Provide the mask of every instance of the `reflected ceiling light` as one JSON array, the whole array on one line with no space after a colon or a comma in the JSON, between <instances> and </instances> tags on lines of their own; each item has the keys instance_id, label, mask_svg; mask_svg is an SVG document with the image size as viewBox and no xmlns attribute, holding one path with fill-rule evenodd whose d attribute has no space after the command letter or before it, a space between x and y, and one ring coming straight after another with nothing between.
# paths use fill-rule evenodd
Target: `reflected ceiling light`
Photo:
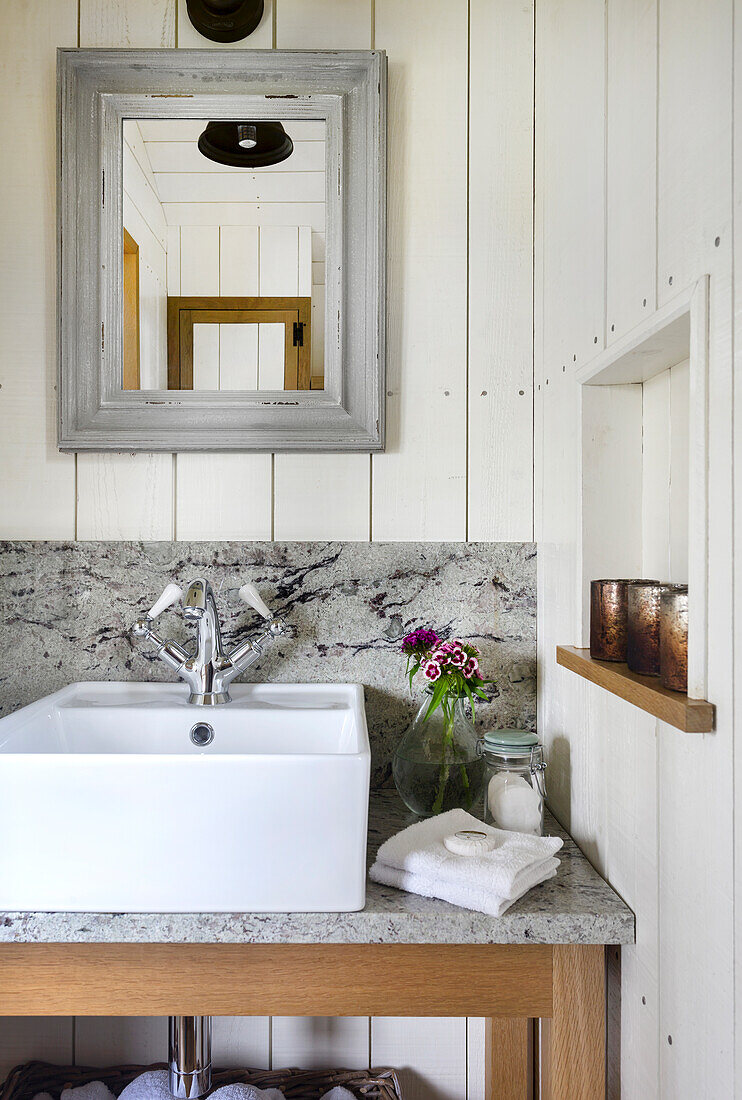
<instances>
[{"instance_id":1,"label":"reflected ceiling light","mask_svg":"<svg viewBox=\"0 0 742 1100\"><path fill-rule=\"evenodd\" d=\"M187 0L187 9L190 20L199 33L210 40L220 42L235 42L249 36L258 26L262 18L264 9L264 0Z\"/></svg>"},{"instance_id":2,"label":"reflected ceiling light","mask_svg":"<svg viewBox=\"0 0 742 1100\"><path fill-rule=\"evenodd\" d=\"M254 168L276 164L288 158L293 151L293 143L280 122L266 121L239 122L222 120L209 122L198 140L199 152L213 161L233 167Z\"/></svg>"}]
</instances>

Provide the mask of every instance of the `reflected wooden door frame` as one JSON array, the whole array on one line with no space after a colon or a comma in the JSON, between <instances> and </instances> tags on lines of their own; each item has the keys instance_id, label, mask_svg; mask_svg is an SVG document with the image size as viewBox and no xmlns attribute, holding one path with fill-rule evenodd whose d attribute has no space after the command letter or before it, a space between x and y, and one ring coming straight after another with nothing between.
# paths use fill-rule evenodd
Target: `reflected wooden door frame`
<instances>
[{"instance_id":1,"label":"reflected wooden door frame","mask_svg":"<svg viewBox=\"0 0 742 1100\"><path fill-rule=\"evenodd\" d=\"M285 297L169 296L167 300L168 390L193 390L193 325L197 323L284 323L285 329L284 390L309 390L311 386L311 297ZM294 324L301 325L302 338L297 345L294 340Z\"/></svg>"},{"instance_id":2,"label":"reflected wooden door frame","mask_svg":"<svg viewBox=\"0 0 742 1100\"><path fill-rule=\"evenodd\" d=\"M128 230L124 226L123 233L123 260L124 264L123 289L123 390L137 390L141 389L140 366L140 304L139 281L139 245Z\"/></svg>"}]
</instances>

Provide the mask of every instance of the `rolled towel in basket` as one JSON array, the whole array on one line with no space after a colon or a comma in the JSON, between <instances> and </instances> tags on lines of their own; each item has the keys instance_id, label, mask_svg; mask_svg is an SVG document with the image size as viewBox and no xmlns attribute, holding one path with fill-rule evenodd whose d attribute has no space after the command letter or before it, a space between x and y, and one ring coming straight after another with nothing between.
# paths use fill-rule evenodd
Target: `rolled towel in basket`
<instances>
[{"instance_id":1,"label":"rolled towel in basket","mask_svg":"<svg viewBox=\"0 0 742 1100\"><path fill-rule=\"evenodd\" d=\"M255 1100L284 1100L283 1092L276 1088L270 1088L262 1090L252 1085L244 1083L235 1083L218 1088L212 1093L208 1100Z\"/></svg>"},{"instance_id":2,"label":"rolled towel in basket","mask_svg":"<svg viewBox=\"0 0 742 1100\"><path fill-rule=\"evenodd\" d=\"M93 1081L81 1086L63 1090L61 1094L61 1100L115 1100L114 1096L105 1084L100 1081ZM44 1092L36 1095L32 1100L52 1100L51 1094Z\"/></svg>"},{"instance_id":3,"label":"rolled towel in basket","mask_svg":"<svg viewBox=\"0 0 742 1100\"><path fill-rule=\"evenodd\" d=\"M61 1100L115 1100L113 1094L103 1082L99 1081L93 1081L81 1086L63 1090L61 1094Z\"/></svg>"},{"instance_id":4,"label":"rolled towel in basket","mask_svg":"<svg viewBox=\"0 0 742 1100\"><path fill-rule=\"evenodd\" d=\"M169 1087L169 1075L167 1070L152 1070L144 1073L135 1079L121 1092L119 1100L173 1100Z\"/></svg>"},{"instance_id":5,"label":"rolled towel in basket","mask_svg":"<svg viewBox=\"0 0 742 1100\"><path fill-rule=\"evenodd\" d=\"M169 1088L169 1073L165 1070L146 1071L129 1084L120 1095L119 1100L173 1100ZM280 1100L284 1100L283 1094L276 1087L262 1090L246 1083L236 1083L217 1088L208 1100ZM96 1096L85 1100L99 1100Z\"/></svg>"}]
</instances>

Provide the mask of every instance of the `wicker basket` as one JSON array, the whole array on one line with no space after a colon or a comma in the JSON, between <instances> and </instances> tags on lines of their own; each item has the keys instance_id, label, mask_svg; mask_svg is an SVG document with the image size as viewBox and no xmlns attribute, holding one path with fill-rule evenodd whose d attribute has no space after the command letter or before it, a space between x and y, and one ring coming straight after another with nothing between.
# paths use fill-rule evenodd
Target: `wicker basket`
<instances>
[{"instance_id":1,"label":"wicker basket","mask_svg":"<svg viewBox=\"0 0 742 1100\"><path fill-rule=\"evenodd\" d=\"M287 1100L318 1100L333 1087L342 1086L348 1089L357 1097L366 1100L401 1100L401 1093L396 1073L390 1069L361 1070L357 1071L341 1070L307 1071L296 1069L268 1070L230 1070L215 1072L213 1076L213 1089L231 1083L248 1083L260 1088L276 1087L282 1091ZM95 1080L103 1081L116 1097L136 1077L149 1070L168 1068L162 1063L146 1066L137 1065L100 1068L55 1065L44 1062L36 1061L23 1064L13 1069L0 1089L0 1100L31 1100L38 1092L46 1092L58 1100L63 1088L80 1086Z\"/></svg>"}]
</instances>

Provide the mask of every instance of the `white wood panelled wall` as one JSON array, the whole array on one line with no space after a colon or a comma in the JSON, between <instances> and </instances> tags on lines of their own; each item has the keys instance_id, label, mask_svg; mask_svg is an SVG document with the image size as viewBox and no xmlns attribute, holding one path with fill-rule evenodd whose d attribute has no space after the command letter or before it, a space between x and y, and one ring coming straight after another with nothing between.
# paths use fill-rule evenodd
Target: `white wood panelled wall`
<instances>
[{"instance_id":1,"label":"white wood panelled wall","mask_svg":"<svg viewBox=\"0 0 742 1100\"><path fill-rule=\"evenodd\" d=\"M730 0L538 0L536 5L535 356L536 537L538 541L540 723L550 761L551 798L558 815L637 915L637 945L622 952L622 1098L691 1100L742 1095L742 1078L735 1066L735 958L735 899L740 944L740 814L734 815L732 447L733 373L732 155L734 3ZM717 730L708 736L684 735L555 666L555 645L574 643L580 533L577 369L705 273L710 275L709 388L709 697L717 706ZM682 365L644 386L643 566L670 576L683 573L684 510L673 489L688 479L687 455L674 437L687 412L687 382ZM607 429L621 431L622 405L616 399ZM738 40L742 5L736 4Z\"/></svg>"},{"instance_id":2,"label":"white wood panelled wall","mask_svg":"<svg viewBox=\"0 0 742 1100\"><path fill-rule=\"evenodd\" d=\"M0 121L5 146L14 150L4 165L0 219L4 261L0 274L0 376L3 419L0 437L0 536L21 539L158 539L529 540L532 536L532 410L531 326L533 15L531 0L312 0L266 0L266 17L244 48L384 48L389 54L389 311L388 448L384 455L99 455L61 456L56 452L55 251L55 52L56 46L206 47L187 20L185 0L31 0L3 8L0 86L11 106ZM483 1095L483 1028L481 1020L350 1019L324 1020L245 1018L216 1022L217 1061L254 1064L391 1063L406 1067L406 1097L473 1098ZM162 1057L165 1039L163 1020L0 1020L0 1071L28 1057L112 1062Z\"/></svg>"},{"instance_id":3,"label":"white wood panelled wall","mask_svg":"<svg viewBox=\"0 0 742 1100\"><path fill-rule=\"evenodd\" d=\"M53 6L34 0L3 12L4 54L2 85L15 107L1 125L16 154L4 173L2 221L6 262L1 281L3 397L12 414L2 440L0 533L13 538L410 539L526 540L532 537L532 395L531 328L533 25L531 1L454 0L321 0L276 0L244 48L385 48L389 56L389 320L388 449L384 455L171 455L131 454L59 456L55 449L54 232L54 46L63 45L158 47L213 45L196 34L187 18L184 0L58 0ZM194 517L191 500L200 499L200 513ZM189 484L188 501L177 489Z\"/></svg>"}]
</instances>

